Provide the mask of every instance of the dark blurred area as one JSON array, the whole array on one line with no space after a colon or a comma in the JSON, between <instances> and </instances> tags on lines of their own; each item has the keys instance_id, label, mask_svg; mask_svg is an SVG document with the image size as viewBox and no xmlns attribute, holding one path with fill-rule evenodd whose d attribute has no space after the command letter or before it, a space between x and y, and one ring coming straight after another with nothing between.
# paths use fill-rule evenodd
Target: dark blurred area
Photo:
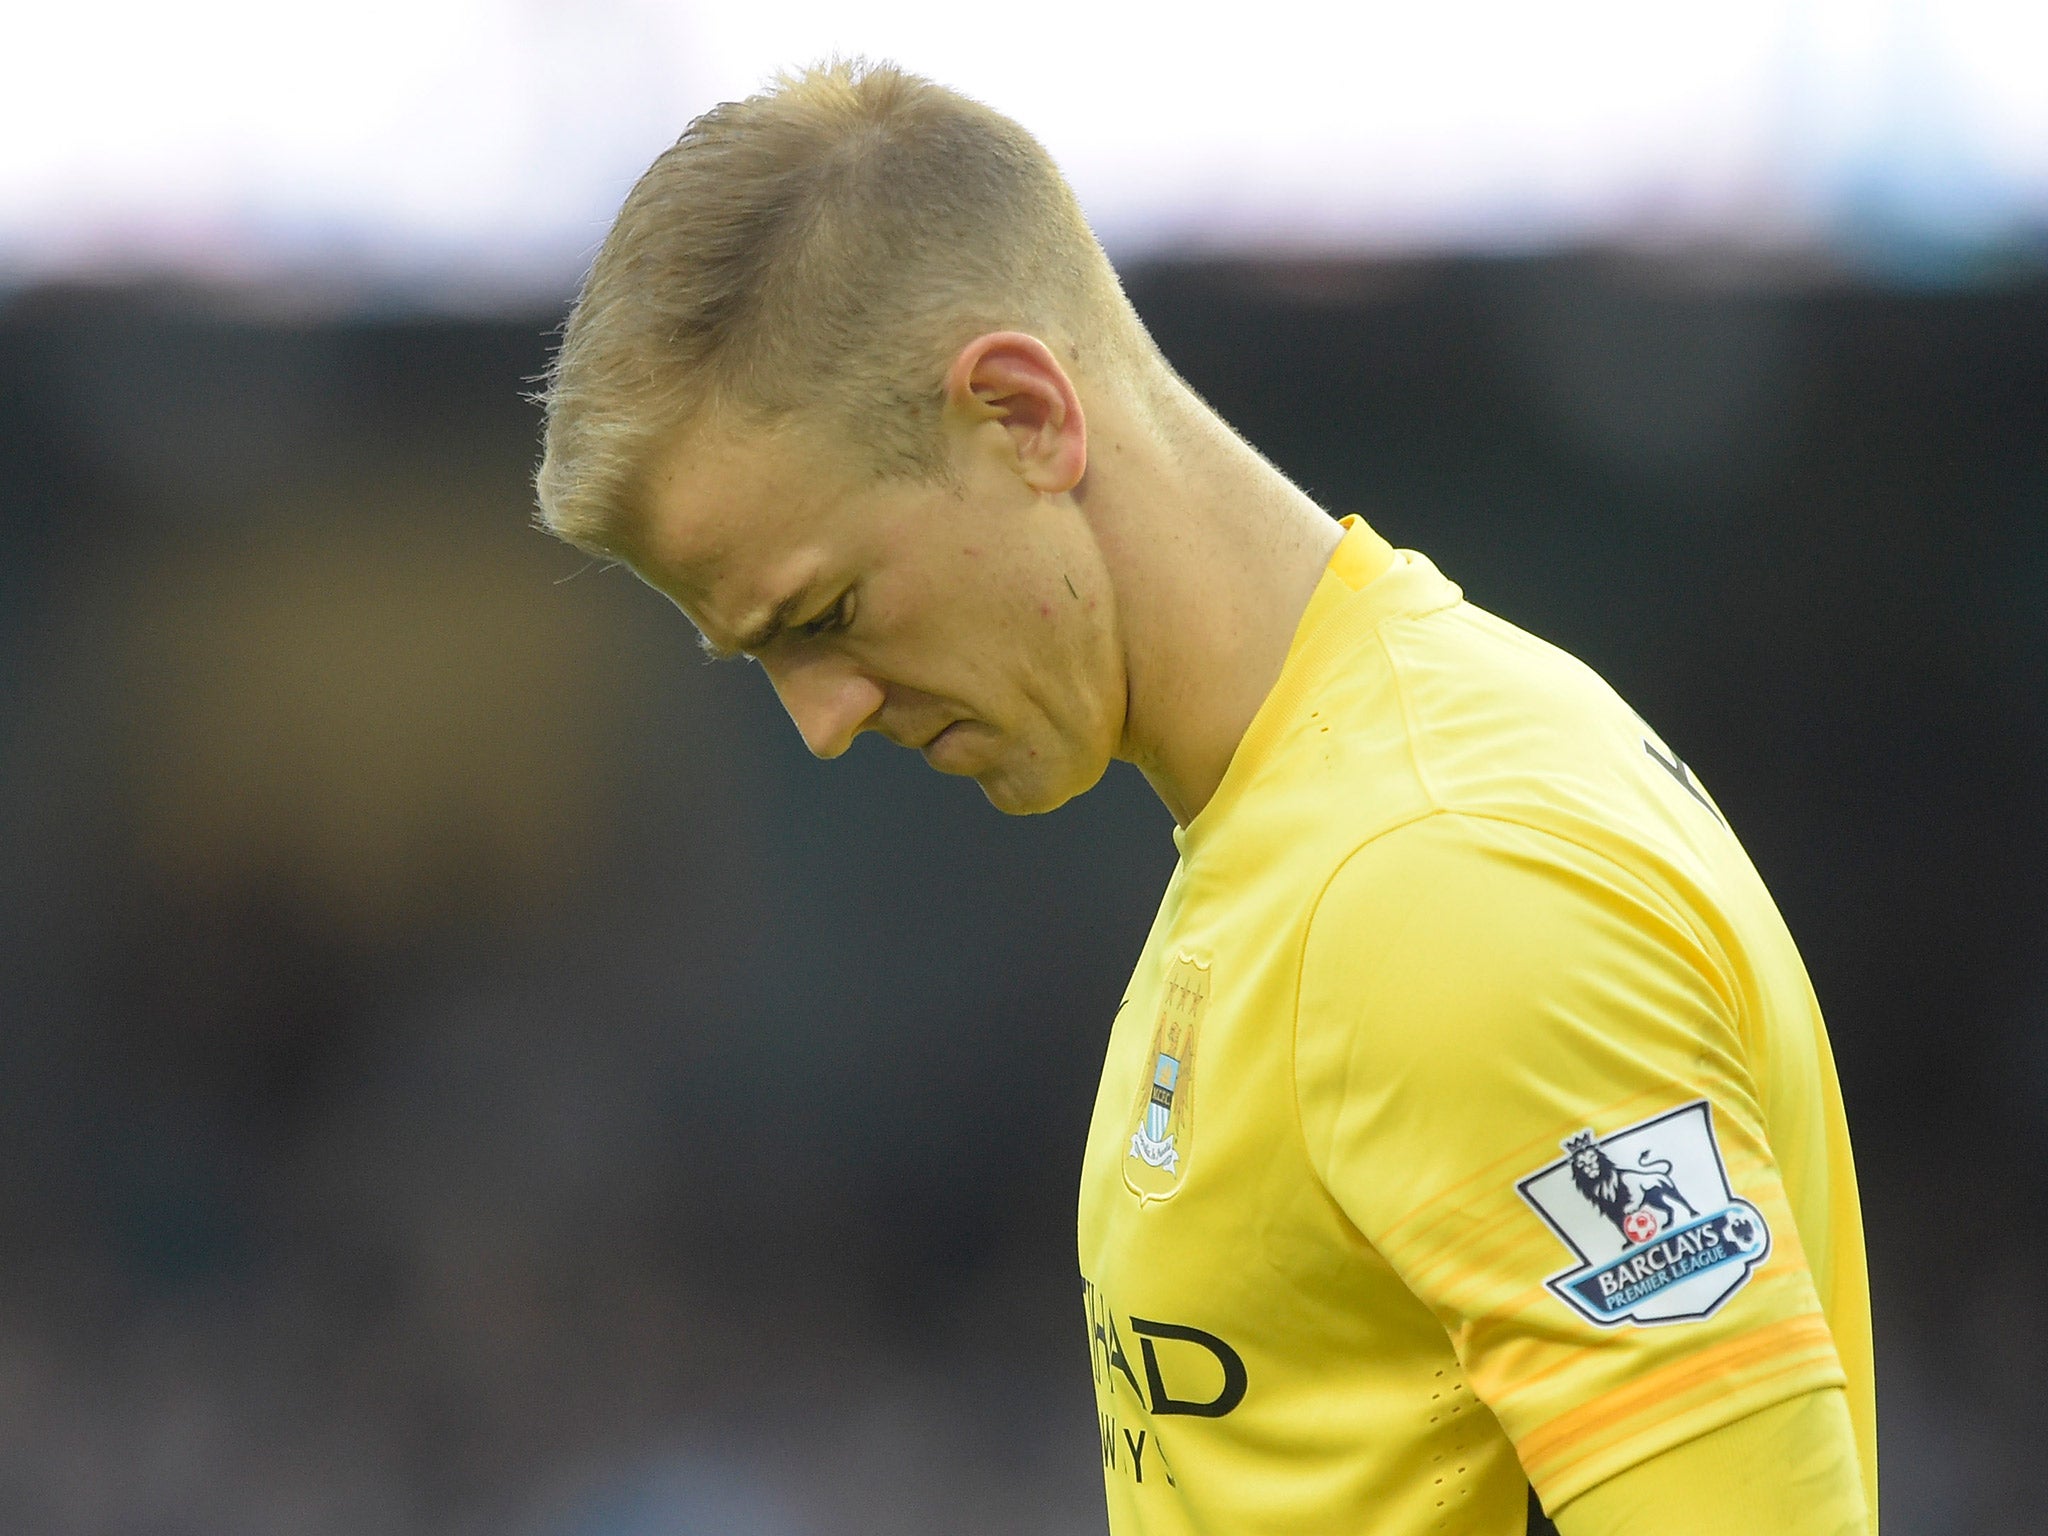
<instances>
[{"instance_id":1,"label":"dark blurred area","mask_svg":"<svg viewBox=\"0 0 2048 1536\"><path fill-rule=\"evenodd\" d=\"M0 311L0 1439L0 1529L68 1536L1080 1533L1104 1528L1072 1235L1073 1191L1106 1028L1174 857L1167 816L1128 770L1054 816L1020 822L871 738L838 764L813 763L753 668L703 664L686 623L620 571L596 568L527 527L538 417L526 400L554 323L264 319L216 295L78 289L15 294ZM1785 910L1829 1017L1859 1152L1876 1296L1888 1533L2031 1533L2048 1519L2048 1289L2038 1275L2048 1196L2048 281L1942 292L1591 256L1517 262L1162 266L1132 273L1131 291L1168 354L1212 403L1323 502L1430 554L1478 602L1580 654L1610 678L1713 788Z\"/></svg>"}]
</instances>

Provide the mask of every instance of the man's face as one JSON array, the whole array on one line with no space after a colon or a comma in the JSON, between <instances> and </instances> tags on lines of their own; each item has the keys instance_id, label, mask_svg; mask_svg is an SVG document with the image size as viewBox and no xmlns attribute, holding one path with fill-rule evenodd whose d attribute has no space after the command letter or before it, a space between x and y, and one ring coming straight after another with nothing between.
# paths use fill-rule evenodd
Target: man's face
<instances>
[{"instance_id":1,"label":"man's face","mask_svg":"<svg viewBox=\"0 0 2048 1536\"><path fill-rule=\"evenodd\" d=\"M1111 586L1097 543L1073 496L1035 490L1022 472L1014 435L998 421L950 426L948 445L959 486L876 477L844 447L796 425L748 434L707 427L688 435L658 469L651 489L650 518L632 564L640 576L677 603L716 652L749 654L760 662L813 754L834 758L866 729L921 751L935 769L976 778L993 805L1012 815L1050 810L1094 785L1117 747L1124 724L1125 678Z\"/></svg>"}]
</instances>

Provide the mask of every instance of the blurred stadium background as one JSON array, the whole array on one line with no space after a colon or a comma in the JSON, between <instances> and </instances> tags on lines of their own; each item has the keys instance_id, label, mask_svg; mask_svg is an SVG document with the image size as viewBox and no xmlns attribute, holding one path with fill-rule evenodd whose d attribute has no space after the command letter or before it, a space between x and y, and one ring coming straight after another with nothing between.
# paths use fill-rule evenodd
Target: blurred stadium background
<instances>
[{"instance_id":1,"label":"blurred stadium background","mask_svg":"<svg viewBox=\"0 0 2048 1536\"><path fill-rule=\"evenodd\" d=\"M1710 782L1784 906L1830 1018L1860 1152L1874 1269L1890 1536L2036 1532L2047 1508L2048 815L2048 13L2018 0L1792 0L1663 13L1636 5L1102 6L1043 27L929 3L252 5L10 7L0 175L0 1527L55 1536L1083 1534L1103 1528L1071 1231L1073 1186L1105 1027L1173 856L1165 815L1126 771L1052 818L1020 824L877 743L815 765L750 669L701 666L687 628L650 596L526 529L537 416L524 401L576 279L626 185L699 109L832 48L897 58L1017 113L1067 164L1166 351L1217 407L1323 501L1428 552L1477 599L1601 668Z\"/></svg>"}]
</instances>

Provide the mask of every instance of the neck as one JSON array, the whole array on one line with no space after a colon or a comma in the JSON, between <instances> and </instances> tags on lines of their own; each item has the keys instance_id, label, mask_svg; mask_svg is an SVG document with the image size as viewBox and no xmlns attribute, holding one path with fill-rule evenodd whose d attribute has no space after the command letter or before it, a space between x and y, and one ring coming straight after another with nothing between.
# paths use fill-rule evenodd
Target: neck
<instances>
[{"instance_id":1,"label":"neck","mask_svg":"<svg viewBox=\"0 0 2048 1536\"><path fill-rule=\"evenodd\" d=\"M1125 413L1091 404L1090 508L1117 593L1127 690L1124 731L1117 755L1137 765L1179 824L1187 826L1211 799L1254 716L1279 677L1294 631L1343 531L1324 512L1175 379L1145 411Z\"/></svg>"}]
</instances>

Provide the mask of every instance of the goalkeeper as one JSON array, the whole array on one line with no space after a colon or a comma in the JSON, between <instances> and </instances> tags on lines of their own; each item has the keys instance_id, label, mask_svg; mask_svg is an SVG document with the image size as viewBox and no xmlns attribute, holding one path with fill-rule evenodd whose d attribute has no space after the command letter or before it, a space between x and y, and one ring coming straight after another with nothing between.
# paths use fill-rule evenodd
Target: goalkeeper
<instances>
[{"instance_id":1,"label":"goalkeeper","mask_svg":"<svg viewBox=\"0 0 2048 1536\"><path fill-rule=\"evenodd\" d=\"M1135 762L1176 819L1180 860L1110 1031L1079 1192L1082 1293L1112 1531L1120 1536L1520 1534L1545 1510L1567 1536L1847 1536L1876 1530L1873 1373L1862 1235L1845 1116L1820 1015L1792 940L1718 806L1679 756L1582 664L1475 607L1429 561L1315 505L1204 404L1158 354L1051 160L1017 124L893 67L830 65L701 116L632 189L571 314L550 380L541 515L558 535L627 564L690 617L708 650L759 662L812 752L830 758L871 730L978 784L1007 813L1045 812L1093 786L1113 757Z\"/></svg>"}]
</instances>

